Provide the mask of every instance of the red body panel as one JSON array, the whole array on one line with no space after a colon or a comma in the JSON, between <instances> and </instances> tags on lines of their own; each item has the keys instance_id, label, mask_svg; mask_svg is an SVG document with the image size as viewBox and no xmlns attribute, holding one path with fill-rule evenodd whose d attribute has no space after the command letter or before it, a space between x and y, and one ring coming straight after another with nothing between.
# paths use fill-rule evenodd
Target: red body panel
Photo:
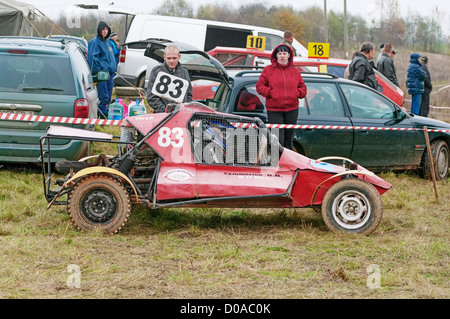
<instances>
[{"instance_id":1,"label":"red body panel","mask_svg":"<svg viewBox=\"0 0 450 319\"><path fill-rule=\"evenodd\" d=\"M144 135L157 128L145 141L162 159L158 175L156 189L157 201L183 200L207 198L224 199L221 204L230 207L238 207L242 205L250 207L271 207L275 204L279 207L304 207L312 204L320 205L327 189L341 179L339 173L347 172L346 168L314 160L285 148L276 166L227 165L226 163L212 164L195 163L193 158L191 138L189 128L192 116L197 112L215 114L219 117L239 118L231 115L217 113L209 108L195 103L193 104L181 104L178 112L170 114L164 113L145 115L128 118L127 121ZM379 190L380 194L384 193L391 185L362 167L358 166L358 177L371 183ZM245 197L251 197L253 202L245 201ZM261 197L261 203L253 198Z\"/></svg>"}]
</instances>

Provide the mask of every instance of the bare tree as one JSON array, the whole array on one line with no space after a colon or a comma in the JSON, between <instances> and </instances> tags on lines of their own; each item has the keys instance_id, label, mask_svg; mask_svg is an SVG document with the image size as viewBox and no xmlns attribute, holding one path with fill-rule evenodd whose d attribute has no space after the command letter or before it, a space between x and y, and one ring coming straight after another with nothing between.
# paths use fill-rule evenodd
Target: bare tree
<instances>
[{"instance_id":1,"label":"bare tree","mask_svg":"<svg viewBox=\"0 0 450 319\"><path fill-rule=\"evenodd\" d=\"M193 8L191 4L184 0L169 0L165 2L152 13L159 15L169 16L186 17L191 18L194 16L193 13Z\"/></svg>"}]
</instances>

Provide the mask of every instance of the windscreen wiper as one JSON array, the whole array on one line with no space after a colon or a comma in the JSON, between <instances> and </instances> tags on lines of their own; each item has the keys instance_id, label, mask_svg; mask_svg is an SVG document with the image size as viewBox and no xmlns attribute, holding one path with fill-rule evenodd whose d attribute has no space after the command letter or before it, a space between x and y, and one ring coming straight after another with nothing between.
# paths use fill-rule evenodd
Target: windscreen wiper
<instances>
[{"instance_id":1,"label":"windscreen wiper","mask_svg":"<svg viewBox=\"0 0 450 319\"><path fill-rule=\"evenodd\" d=\"M41 90L56 91L65 91L62 89L46 87L24 87L23 86L22 91L33 91L33 90L37 91Z\"/></svg>"}]
</instances>

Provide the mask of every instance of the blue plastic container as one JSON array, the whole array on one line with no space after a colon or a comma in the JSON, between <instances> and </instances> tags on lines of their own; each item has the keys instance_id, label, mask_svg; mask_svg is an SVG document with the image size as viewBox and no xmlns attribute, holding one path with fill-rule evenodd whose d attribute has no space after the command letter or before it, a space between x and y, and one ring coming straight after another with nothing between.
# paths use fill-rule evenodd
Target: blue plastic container
<instances>
[{"instance_id":1,"label":"blue plastic container","mask_svg":"<svg viewBox=\"0 0 450 319\"><path fill-rule=\"evenodd\" d=\"M129 109L129 116L133 116L142 115L146 114L146 109L144 104L142 100L140 103L138 98L136 101L136 104L130 106Z\"/></svg>"},{"instance_id":2,"label":"blue plastic container","mask_svg":"<svg viewBox=\"0 0 450 319\"><path fill-rule=\"evenodd\" d=\"M115 102L109 105L108 114L108 120L122 120L123 118L123 105L119 103L119 98L116 98Z\"/></svg>"}]
</instances>

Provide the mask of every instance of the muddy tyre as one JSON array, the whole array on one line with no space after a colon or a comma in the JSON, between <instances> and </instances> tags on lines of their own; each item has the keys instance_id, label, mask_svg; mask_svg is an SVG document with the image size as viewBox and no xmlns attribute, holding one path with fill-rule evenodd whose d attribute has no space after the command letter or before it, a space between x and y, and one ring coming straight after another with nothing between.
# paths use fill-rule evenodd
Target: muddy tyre
<instances>
[{"instance_id":1,"label":"muddy tyre","mask_svg":"<svg viewBox=\"0 0 450 319\"><path fill-rule=\"evenodd\" d=\"M441 140L437 140L432 142L430 146L431 150L432 159L434 162L434 166L436 174L436 180L443 180L448 177L449 163L449 147L446 142ZM428 154L428 151L425 151L423 159L423 169L424 177L431 180L432 179L431 172L431 165Z\"/></svg>"},{"instance_id":2,"label":"muddy tyre","mask_svg":"<svg viewBox=\"0 0 450 319\"><path fill-rule=\"evenodd\" d=\"M107 175L91 175L79 181L69 195L68 202L68 209L70 217L74 225L80 230L90 231L96 229L101 229L110 234L117 233L125 224L130 216L131 206L129 196L122 184L116 179Z\"/></svg>"},{"instance_id":3,"label":"muddy tyre","mask_svg":"<svg viewBox=\"0 0 450 319\"><path fill-rule=\"evenodd\" d=\"M376 229L382 218L383 210L383 203L380 195L373 185L362 180L356 179L346 179L338 182L331 187L325 195L322 204L322 216L327 227L334 232L340 232L353 233L367 235L371 233Z\"/></svg>"}]
</instances>

